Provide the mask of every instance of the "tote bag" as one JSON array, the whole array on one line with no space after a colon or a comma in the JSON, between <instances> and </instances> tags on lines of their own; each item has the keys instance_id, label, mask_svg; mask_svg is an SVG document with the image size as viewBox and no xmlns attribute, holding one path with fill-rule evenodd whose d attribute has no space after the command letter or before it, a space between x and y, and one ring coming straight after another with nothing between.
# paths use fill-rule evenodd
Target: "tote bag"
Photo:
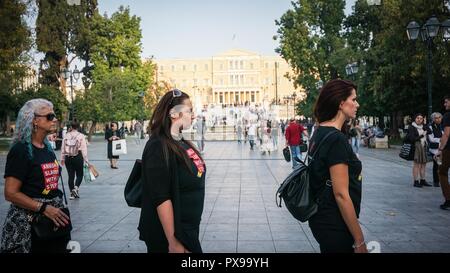
<instances>
[{"instance_id":1,"label":"tote bag","mask_svg":"<svg viewBox=\"0 0 450 273\"><path fill-rule=\"evenodd\" d=\"M125 139L119 139L121 140L116 140L112 141L112 155L115 156L126 154L127 154L127 150L126 141Z\"/></svg>"}]
</instances>

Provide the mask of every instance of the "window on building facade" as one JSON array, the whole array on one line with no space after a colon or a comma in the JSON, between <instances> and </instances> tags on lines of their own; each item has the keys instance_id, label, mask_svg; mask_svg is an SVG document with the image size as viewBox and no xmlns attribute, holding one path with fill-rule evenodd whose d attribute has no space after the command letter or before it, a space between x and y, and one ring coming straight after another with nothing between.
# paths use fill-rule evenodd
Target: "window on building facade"
<instances>
[{"instance_id":1,"label":"window on building facade","mask_svg":"<svg viewBox=\"0 0 450 273\"><path fill-rule=\"evenodd\" d=\"M171 68L172 72L175 72L175 65L172 65Z\"/></svg>"},{"instance_id":2,"label":"window on building facade","mask_svg":"<svg viewBox=\"0 0 450 273\"><path fill-rule=\"evenodd\" d=\"M224 81L222 77L220 80L220 85L223 85L224 83Z\"/></svg>"},{"instance_id":3,"label":"window on building facade","mask_svg":"<svg viewBox=\"0 0 450 273\"><path fill-rule=\"evenodd\" d=\"M193 85L196 86L197 86L198 80L196 79L193 80Z\"/></svg>"},{"instance_id":4,"label":"window on building facade","mask_svg":"<svg viewBox=\"0 0 450 273\"><path fill-rule=\"evenodd\" d=\"M193 66L193 70L196 71L197 71L197 65L195 63Z\"/></svg>"},{"instance_id":5,"label":"window on building facade","mask_svg":"<svg viewBox=\"0 0 450 273\"><path fill-rule=\"evenodd\" d=\"M239 65L237 60L235 60L234 65L235 69L239 69L239 66L237 65Z\"/></svg>"},{"instance_id":6,"label":"window on building facade","mask_svg":"<svg viewBox=\"0 0 450 273\"><path fill-rule=\"evenodd\" d=\"M233 61L229 61L229 69L233 69Z\"/></svg>"},{"instance_id":7,"label":"window on building facade","mask_svg":"<svg viewBox=\"0 0 450 273\"><path fill-rule=\"evenodd\" d=\"M233 75L230 75L230 80L229 84L232 85L234 85L234 79Z\"/></svg>"},{"instance_id":8,"label":"window on building facade","mask_svg":"<svg viewBox=\"0 0 450 273\"><path fill-rule=\"evenodd\" d=\"M254 64L252 63L250 63L250 69L254 69Z\"/></svg>"},{"instance_id":9,"label":"window on building facade","mask_svg":"<svg viewBox=\"0 0 450 273\"><path fill-rule=\"evenodd\" d=\"M183 71L186 71L186 65L183 65L182 67Z\"/></svg>"},{"instance_id":10,"label":"window on building facade","mask_svg":"<svg viewBox=\"0 0 450 273\"><path fill-rule=\"evenodd\" d=\"M236 85L240 85L239 80L239 76L237 75L235 75L235 81Z\"/></svg>"},{"instance_id":11,"label":"window on building facade","mask_svg":"<svg viewBox=\"0 0 450 273\"><path fill-rule=\"evenodd\" d=\"M205 70L208 70L208 64L205 64L204 66Z\"/></svg>"},{"instance_id":12,"label":"window on building facade","mask_svg":"<svg viewBox=\"0 0 450 273\"><path fill-rule=\"evenodd\" d=\"M245 84L244 79L244 75L240 75L240 81L241 85L244 85Z\"/></svg>"},{"instance_id":13,"label":"window on building facade","mask_svg":"<svg viewBox=\"0 0 450 273\"><path fill-rule=\"evenodd\" d=\"M223 70L223 64L220 64L220 70Z\"/></svg>"},{"instance_id":14,"label":"window on building facade","mask_svg":"<svg viewBox=\"0 0 450 273\"><path fill-rule=\"evenodd\" d=\"M242 59L240 62L240 69L244 69L244 62Z\"/></svg>"}]
</instances>

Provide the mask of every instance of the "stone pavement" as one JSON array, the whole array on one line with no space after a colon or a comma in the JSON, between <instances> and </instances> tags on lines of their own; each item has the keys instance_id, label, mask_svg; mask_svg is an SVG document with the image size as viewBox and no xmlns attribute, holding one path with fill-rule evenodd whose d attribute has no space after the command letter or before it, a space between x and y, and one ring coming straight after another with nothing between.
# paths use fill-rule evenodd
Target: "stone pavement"
<instances>
[{"instance_id":1,"label":"stone pavement","mask_svg":"<svg viewBox=\"0 0 450 273\"><path fill-rule=\"evenodd\" d=\"M231 253L256 252L318 252L319 248L307 224L298 222L284 208L278 208L275 203L275 192L279 185L291 170L291 165L283 160L281 151L268 155L262 155L257 151L250 151L248 145L231 142L207 142L205 156L207 167L206 194L205 205L202 219L200 238L204 252L227 252ZM376 241L380 243L382 252L450 252L450 212L438 209L443 200L440 188L412 188L411 163L401 160L396 149L385 150L363 149L360 154L363 164L363 198L360 221L367 241ZM90 160L101 173L97 180L89 184L83 183L80 189L81 199L69 200L74 229L71 238L80 243L82 252L136 253L146 251L145 244L138 239L137 227L140 210L128 207L123 199L123 190L135 158L140 158L145 142L138 146L132 136L128 140L128 154L121 157L117 170L110 169L106 156L106 143L98 136L89 146ZM1 196L0 203L0 223L2 226L9 205ZM0 173L3 178L6 155L0 155ZM427 170L427 180L431 182L431 163ZM3 196L4 179L0 179L0 195ZM64 169L65 184L68 175Z\"/></svg>"}]
</instances>

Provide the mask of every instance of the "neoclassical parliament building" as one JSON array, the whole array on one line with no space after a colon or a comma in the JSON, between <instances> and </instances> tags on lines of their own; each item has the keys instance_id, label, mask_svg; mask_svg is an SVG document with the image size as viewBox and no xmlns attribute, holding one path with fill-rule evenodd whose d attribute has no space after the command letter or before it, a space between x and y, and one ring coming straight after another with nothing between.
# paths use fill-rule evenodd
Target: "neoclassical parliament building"
<instances>
[{"instance_id":1,"label":"neoclassical parliament building","mask_svg":"<svg viewBox=\"0 0 450 273\"><path fill-rule=\"evenodd\" d=\"M278 97L278 104L286 104L284 98L296 92L297 98L302 96L300 89L295 90L293 84L286 76L289 72L290 76L294 72L287 62L279 56L263 56L253 52L237 49L233 49L208 58L196 59L176 59L154 60L157 65L156 81L167 83L171 87L177 88L189 94L194 101L194 105L227 104L249 104L268 105L275 102Z\"/></svg>"}]
</instances>

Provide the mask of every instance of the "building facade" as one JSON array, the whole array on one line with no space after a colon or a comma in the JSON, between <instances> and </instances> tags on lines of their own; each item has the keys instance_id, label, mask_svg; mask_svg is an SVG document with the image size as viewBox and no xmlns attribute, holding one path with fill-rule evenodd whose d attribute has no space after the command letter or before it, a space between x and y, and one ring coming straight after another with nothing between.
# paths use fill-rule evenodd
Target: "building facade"
<instances>
[{"instance_id":1,"label":"building facade","mask_svg":"<svg viewBox=\"0 0 450 273\"><path fill-rule=\"evenodd\" d=\"M233 49L206 59L179 59L155 60L157 67L156 82L164 82L172 88L178 88L190 95L196 105L223 104L221 105L238 104L248 104L269 105L274 103L278 97L278 104L283 104L283 97L290 95L295 91L299 94L302 90L295 90L293 83L286 77L288 73L292 75L293 71L287 62L279 56L262 56L255 53L243 50Z\"/></svg>"}]
</instances>

